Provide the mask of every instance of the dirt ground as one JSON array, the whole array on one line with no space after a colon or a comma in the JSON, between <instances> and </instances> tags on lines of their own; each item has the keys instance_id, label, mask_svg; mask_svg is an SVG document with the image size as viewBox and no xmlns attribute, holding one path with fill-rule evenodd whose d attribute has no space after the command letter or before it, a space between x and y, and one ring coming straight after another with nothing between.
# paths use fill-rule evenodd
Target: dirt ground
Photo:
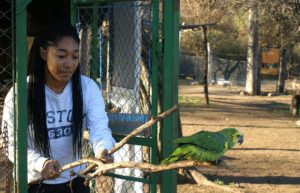
<instances>
[{"instance_id":1,"label":"dirt ground","mask_svg":"<svg viewBox=\"0 0 300 193\"><path fill-rule=\"evenodd\" d=\"M270 97L266 96L269 92L275 92L276 88L276 81L269 81L262 84L262 92L264 96L243 96L239 94L239 90L245 90L245 86L226 86L214 85L208 87L210 105L203 105L204 96L203 91L203 86L199 85L190 85L190 80L180 80L179 92L180 110L183 134L185 136L191 135L202 130L215 131L230 127L239 128L244 132L244 143L241 145L236 145L232 150L228 150L224 156L224 161L234 169L232 171L218 167L197 167L198 171L206 176L209 180L232 188L244 192L254 193L277 192L300 192L300 128L296 125L296 121L300 120L299 116L295 117L290 114L289 107L292 95L282 95ZM181 192L198 193L203 192L207 193L226 192L207 186L200 186L196 184L186 183L182 183L178 180L177 192ZM286 81L286 89L292 89L291 81Z\"/></svg>"},{"instance_id":2,"label":"dirt ground","mask_svg":"<svg viewBox=\"0 0 300 193\"><path fill-rule=\"evenodd\" d=\"M223 86L217 85L209 86L209 99L210 105L203 105L204 96L203 91L203 86L199 85L191 85L191 80L180 80L179 91L180 111L183 133L184 136L191 135L201 130L216 131L229 127L233 127L241 129L244 133L244 143L241 145L236 145L233 149L226 152L224 159L228 165L232 167L233 171L217 167L197 167L198 171L203 174L210 180L215 182L242 192L257 193L273 192L275 193L284 192L291 193L300 191L300 129L296 124L300 117L294 117L290 114L289 107L292 95L282 95L270 97L265 95L269 92L275 92L276 87L274 81L266 82L262 84L262 91L265 96L257 96L239 95L239 90L245 90L245 86ZM219 189L208 186L201 186L178 179L177 193L211 193L226 192ZM2 192L4 187L3 180L3 170L0 181L1 183L0 192ZM286 81L286 88L291 89L291 81Z\"/></svg>"}]
</instances>

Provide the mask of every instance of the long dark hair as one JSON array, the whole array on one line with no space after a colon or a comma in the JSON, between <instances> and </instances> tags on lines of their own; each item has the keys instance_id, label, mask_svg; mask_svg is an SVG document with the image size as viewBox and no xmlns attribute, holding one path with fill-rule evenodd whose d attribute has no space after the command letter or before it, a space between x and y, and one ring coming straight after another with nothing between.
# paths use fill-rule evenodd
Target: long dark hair
<instances>
[{"instance_id":1,"label":"long dark hair","mask_svg":"<svg viewBox=\"0 0 300 193\"><path fill-rule=\"evenodd\" d=\"M57 22L45 25L42 29L40 35L35 38L29 54L28 67L29 82L28 87L28 128L29 136L37 152L41 153L46 157L51 157L51 151L46 120L46 109L45 86L45 71L46 65L40 54L40 48L47 49L49 45L56 45L65 37L71 37L79 44L80 42L76 28L72 26L70 22L66 21L57 21ZM71 130L73 138L73 158L77 156L81 157L82 137L82 132L83 104L81 83L80 74L80 66L79 64L76 70L72 77L72 93L73 106Z\"/></svg>"}]
</instances>

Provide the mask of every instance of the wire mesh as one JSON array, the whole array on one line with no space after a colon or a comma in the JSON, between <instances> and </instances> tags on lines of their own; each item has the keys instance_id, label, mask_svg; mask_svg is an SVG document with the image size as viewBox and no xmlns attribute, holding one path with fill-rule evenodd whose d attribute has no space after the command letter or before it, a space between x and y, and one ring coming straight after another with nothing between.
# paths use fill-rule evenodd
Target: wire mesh
<instances>
[{"instance_id":1,"label":"wire mesh","mask_svg":"<svg viewBox=\"0 0 300 193\"><path fill-rule=\"evenodd\" d=\"M13 143L9 137L8 129L6 125L3 125L4 119L2 123L3 113L4 99L12 85L12 81L13 51L13 38L12 34L13 29L12 14L12 7L13 2L10 0L1 0L0 15L0 75L0 124L1 128L0 133L0 176L1 176L0 181L0 191L7 192L13 192L13 163L8 158L8 145Z\"/></svg>"},{"instance_id":2,"label":"wire mesh","mask_svg":"<svg viewBox=\"0 0 300 193\"><path fill-rule=\"evenodd\" d=\"M149 118L151 107L151 84L150 77L152 72L151 59L151 9L150 1L135 2L127 2L107 4L100 4L97 6L77 6L76 11L76 21L81 40L80 49L80 62L82 74L90 77L96 81L102 91L106 106L106 112L118 108L118 112L108 114L110 121L109 125L112 130L113 134L126 135L138 126L137 121L140 124L145 123ZM139 170L126 168L127 169L117 169L109 174L96 179L90 182L91 192L149 192L150 190L149 182L149 176ZM134 161L135 162L150 162L150 148L137 145L132 145L126 144L118 151L113 155L116 162ZM94 156L91 147L87 141L85 147L84 156ZM138 137L149 137L149 132L143 134Z\"/></svg>"},{"instance_id":3,"label":"wire mesh","mask_svg":"<svg viewBox=\"0 0 300 193\"><path fill-rule=\"evenodd\" d=\"M213 56L212 58L211 71L210 76L212 82L218 83L218 81L229 81L233 84L241 85L245 85L246 80L247 66L247 61L236 61L218 58ZM195 56L193 52L187 53L189 52L185 52L180 55L180 65L179 74L183 77L193 77L197 81L203 81L204 65L204 60L203 56Z\"/></svg>"}]
</instances>

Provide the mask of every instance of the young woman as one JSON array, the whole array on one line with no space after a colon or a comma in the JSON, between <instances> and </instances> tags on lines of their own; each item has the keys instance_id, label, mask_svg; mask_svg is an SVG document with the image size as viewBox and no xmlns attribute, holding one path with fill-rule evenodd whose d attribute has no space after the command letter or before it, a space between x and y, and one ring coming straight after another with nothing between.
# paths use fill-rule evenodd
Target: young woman
<instances>
[{"instance_id":1,"label":"young woman","mask_svg":"<svg viewBox=\"0 0 300 193\"><path fill-rule=\"evenodd\" d=\"M59 167L81 159L82 149L82 139L84 126L88 127L90 134L89 141L93 147L96 158L100 158L104 159L109 163L113 162L113 157L107 156L107 152L115 143L108 125L108 119L106 115L104 101L102 97L102 93L95 82L91 79L85 76L80 75L80 68L78 60L79 52L79 39L76 29L68 22L64 21L60 21L53 24L46 25L35 39L29 54L28 67L28 159L28 180L29 182L41 176L45 179L42 185L33 185L29 188L28 192L70 192L70 180L72 179L73 192L89 192L89 188L83 185L84 179L77 177L69 177L70 170L59 173ZM13 160L13 94L11 90L5 99L5 105L3 115L3 121L8 122L10 139L9 158ZM71 169L77 172L81 171L86 167L82 165Z\"/></svg>"}]
</instances>

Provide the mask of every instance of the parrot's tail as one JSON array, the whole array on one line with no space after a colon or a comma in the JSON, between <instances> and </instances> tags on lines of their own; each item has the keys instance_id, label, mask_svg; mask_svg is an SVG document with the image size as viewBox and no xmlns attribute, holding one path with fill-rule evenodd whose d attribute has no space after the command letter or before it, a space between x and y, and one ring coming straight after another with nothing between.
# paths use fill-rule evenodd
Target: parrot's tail
<instances>
[{"instance_id":1,"label":"parrot's tail","mask_svg":"<svg viewBox=\"0 0 300 193\"><path fill-rule=\"evenodd\" d=\"M168 165L174 162L177 162L183 160L185 158L187 153L184 154L173 155L171 155L167 158L165 160L161 161L161 165L165 165L169 166Z\"/></svg>"}]
</instances>

